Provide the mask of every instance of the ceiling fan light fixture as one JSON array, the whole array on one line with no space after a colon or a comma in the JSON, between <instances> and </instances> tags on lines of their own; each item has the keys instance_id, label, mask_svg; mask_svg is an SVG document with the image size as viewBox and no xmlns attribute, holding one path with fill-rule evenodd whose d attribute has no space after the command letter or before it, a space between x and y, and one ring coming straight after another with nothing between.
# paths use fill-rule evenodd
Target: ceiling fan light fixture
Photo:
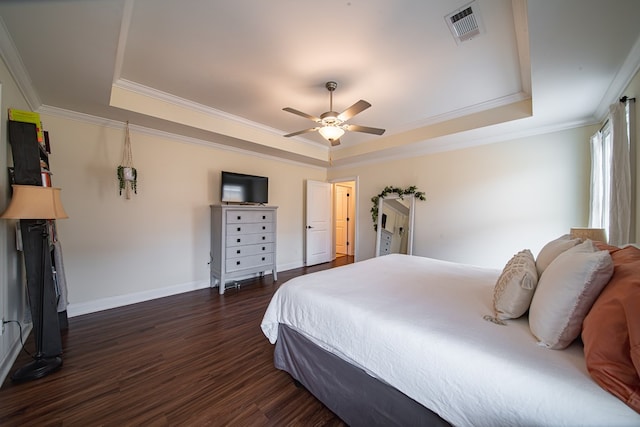
<instances>
[{"instance_id":1,"label":"ceiling fan light fixture","mask_svg":"<svg viewBox=\"0 0 640 427\"><path fill-rule=\"evenodd\" d=\"M322 127L317 131L328 141L336 140L343 136L345 132L342 128L334 125L326 125Z\"/></svg>"},{"instance_id":2,"label":"ceiling fan light fixture","mask_svg":"<svg viewBox=\"0 0 640 427\"><path fill-rule=\"evenodd\" d=\"M330 95L329 111L326 112L317 117L289 107L282 108L283 110L311 120L318 125L315 127L287 134L283 137L290 137L310 132L318 131L322 137L330 142L332 147L340 144L340 138L344 135L346 131L362 132L372 134L381 135L386 131L382 129L345 123L356 115L372 106L365 100L360 100L340 113L333 111L333 99L332 94L337 86L336 82L331 81L326 83L326 87Z\"/></svg>"}]
</instances>

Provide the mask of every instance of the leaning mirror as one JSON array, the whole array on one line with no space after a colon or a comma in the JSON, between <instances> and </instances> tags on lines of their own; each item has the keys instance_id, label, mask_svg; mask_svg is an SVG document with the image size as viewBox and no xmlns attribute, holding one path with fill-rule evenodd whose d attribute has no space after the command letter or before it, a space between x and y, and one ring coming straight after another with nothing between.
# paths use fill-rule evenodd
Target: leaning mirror
<instances>
[{"instance_id":1,"label":"leaning mirror","mask_svg":"<svg viewBox=\"0 0 640 427\"><path fill-rule=\"evenodd\" d=\"M376 256L386 255L391 253L412 254L415 198L411 194L402 198L397 196L381 197L379 200L376 246Z\"/></svg>"}]
</instances>

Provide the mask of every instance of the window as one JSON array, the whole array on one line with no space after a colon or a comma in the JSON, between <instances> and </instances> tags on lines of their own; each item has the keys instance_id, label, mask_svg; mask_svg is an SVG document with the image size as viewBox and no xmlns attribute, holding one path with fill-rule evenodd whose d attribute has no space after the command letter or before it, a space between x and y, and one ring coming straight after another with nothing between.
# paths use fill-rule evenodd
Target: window
<instances>
[{"instance_id":1,"label":"window","mask_svg":"<svg viewBox=\"0 0 640 427\"><path fill-rule=\"evenodd\" d=\"M612 151L611 128L608 120L604 127L591 138L591 205L589 227L609 229L610 219L609 220L611 189L611 159Z\"/></svg>"}]
</instances>

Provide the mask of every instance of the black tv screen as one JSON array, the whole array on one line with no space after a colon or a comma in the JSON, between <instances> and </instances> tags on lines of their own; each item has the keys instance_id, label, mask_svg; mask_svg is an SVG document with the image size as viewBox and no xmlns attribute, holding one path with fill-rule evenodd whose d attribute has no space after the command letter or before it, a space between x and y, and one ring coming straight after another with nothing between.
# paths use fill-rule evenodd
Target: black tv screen
<instances>
[{"instance_id":1,"label":"black tv screen","mask_svg":"<svg viewBox=\"0 0 640 427\"><path fill-rule=\"evenodd\" d=\"M245 203L264 204L268 203L268 178L260 176L242 174L224 171L221 172L221 201L224 203Z\"/></svg>"}]
</instances>

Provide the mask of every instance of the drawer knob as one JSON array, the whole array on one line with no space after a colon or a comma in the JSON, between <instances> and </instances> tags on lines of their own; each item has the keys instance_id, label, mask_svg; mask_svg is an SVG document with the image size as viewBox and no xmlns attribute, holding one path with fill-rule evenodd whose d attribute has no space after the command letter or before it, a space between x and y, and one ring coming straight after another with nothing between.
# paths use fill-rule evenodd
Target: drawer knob
<instances>
[{"instance_id":1,"label":"drawer knob","mask_svg":"<svg viewBox=\"0 0 640 427\"><path fill-rule=\"evenodd\" d=\"M240 232L241 231L241 227L237 227L237 231Z\"/></svg>"},{"instance_id":2,"label":"drawer knob","mask_svg":"<svg viewBox=\"0 0 640 427\"><path fill-rule=\"evenodd\" d=\"M240 265L241 262L240 261L236 261L236 265Z\"/></svg>"},{"instance_id":3,"label":"drawer knob","mask_svg":"<svg viewBox=\"0 0 640 427\"><path fill-rule=\"evenodd\" d=\"M237 217L237 220L241 220L241 216L239 214Z\"/></svg>"},{"instance_id":4,"label":"drawer knob","mask_svg":"<svg viewBox=\"0 0 640 427\"><path fill-rule=\"evenodd\" d=\"M266 236L262 236L262 240L266 240Z\"/></svg>"},{"instance_id":5,"label":"drawer knob","mask_svg":"<svg viewBox=\"0 0 640 427\"><path fill-rule=\"evenodd\" d=\"M266 219L266 215L263 215L262 218L264 221Z\"/></svg>"},{"instance_id":6,"label":"drawer knob","mask_svg":"<svg viewBox=\"0 0 640 427\"><path fill-rule=\"evenodd\" d=\"M262 257L262 261L265 261L265 257Z\"/></svg>"},{"instance_id":7,"label":"drawer knob","mask_svg":"<svg viewBox=\"0 0 640 427\"><path fill-rule=\"evenodd\" d=\"M262 229L265 230L266 230L266 226L262 226Z\"/></svg>"},{"instance_id":8,"label":"drawer knob","mask_svg":"<svg viewBox=\"0 0 640 427\"><path fill-rule=\"evenodd\" d=\"M241 241L241 239L239 238L237 238L237 243L240 243Z\"/></svg>"},{"instance_id":9,"label":"drawer knob","mask_svg":"<svg viewBox=\"0 0 640 427\"><path fill-rule=\"evenodd\" d=\"M266 247L263 246L262 249L264 252L266 249Z\"/></svg>"},{"instance_id":10,"label":"drawer knob","mask_svg":"<svg viewBox=\"0 0 640 427\"><path fill-rule=\"evenodd\" d=\"M237 250L237 254L240 254L241 252L241 250Z\"/></svg>"}]
</instances>

